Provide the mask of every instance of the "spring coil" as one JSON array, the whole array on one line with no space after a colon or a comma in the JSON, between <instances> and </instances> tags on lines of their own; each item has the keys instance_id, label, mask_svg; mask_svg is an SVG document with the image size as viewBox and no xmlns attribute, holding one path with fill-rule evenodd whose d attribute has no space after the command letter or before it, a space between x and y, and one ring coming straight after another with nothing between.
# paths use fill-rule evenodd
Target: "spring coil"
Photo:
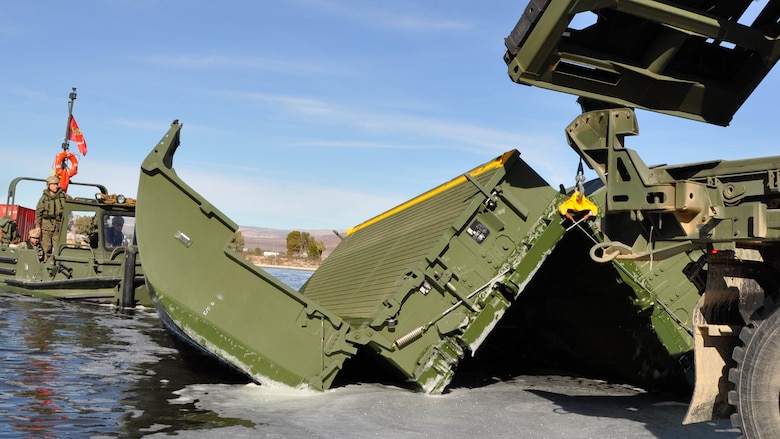
<instances>
[{"instance_id":1,"label":"spring coil","mask_svg":"<svg viewBox=\"0 0 780 439\"><path fill-rule=\"evenodd\" d=\"M394 344L397 348L401 348L407 345L418 338L420 338L427 328L425 326L421 326L414 329L408 333L399 338L395 340Z\"/></svg>"}]
</instances>

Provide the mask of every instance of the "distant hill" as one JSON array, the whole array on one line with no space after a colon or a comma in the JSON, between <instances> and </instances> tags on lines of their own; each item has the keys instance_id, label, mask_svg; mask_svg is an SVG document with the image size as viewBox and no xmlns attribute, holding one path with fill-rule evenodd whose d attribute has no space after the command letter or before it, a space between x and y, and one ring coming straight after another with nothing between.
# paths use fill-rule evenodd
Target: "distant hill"
<instances>
[{"instance_id":1,"label":"distant hill","mask_svg":"<svg viewBox=\"0 0 780 439\"><path fill-rule=\"evenodd\" d=\"M239 231L243 234L245 242L245 247L250 251L258 247L263 251L271 251L283 254L287 253L286 240L287 235L294 230L308 233L316 239L323 242L326 248L322 256L328 256L338 244L340 242L340 238L334 234L332 230L328 230L318 229L314 230L298 229L275 229L259 227L244 226L240 226ZM345 231L339 229L339 233L344 237Z\"/></svg>"}]
</instances>

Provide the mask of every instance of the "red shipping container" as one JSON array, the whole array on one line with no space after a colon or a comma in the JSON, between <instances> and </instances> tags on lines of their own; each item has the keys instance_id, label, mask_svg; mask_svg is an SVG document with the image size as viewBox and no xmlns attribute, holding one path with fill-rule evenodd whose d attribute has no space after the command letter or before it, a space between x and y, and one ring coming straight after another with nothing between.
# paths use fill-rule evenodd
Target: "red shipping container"
<instances>
[{"instance_id":1,"label":"red shipping container","mask_svg":"<svg viewBox=\"0 0 780 439\"><path fill-rule=\"evenodd\" d=\"M20 237L25 240L29 231L34 228L35 214L35 210L18 205L14 205L0 204L0 217L7 215L9 215L16 221Z\"/></svg>"}]
</instances>

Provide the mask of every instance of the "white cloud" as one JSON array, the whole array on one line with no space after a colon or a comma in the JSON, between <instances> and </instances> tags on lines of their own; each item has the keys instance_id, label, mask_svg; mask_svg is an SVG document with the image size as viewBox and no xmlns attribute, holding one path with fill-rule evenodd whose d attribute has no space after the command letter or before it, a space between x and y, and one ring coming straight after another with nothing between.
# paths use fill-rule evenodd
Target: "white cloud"
<instances>
[{"instance_id":1,"label":"white cloud","mask_svg":"<svg viewBox=\"0 0 780 439\"><path fill-rule=\"evenodd\" d=\"M249 174L232 174L204 172L202 168L187 168L176 169L178 175L202 196L240 225L279 228L331 228L344 229L359 223L404 201L403 197L389 192L383 193L365 192L358 189L347 190L315 184L293 179L269 179Z\"/></svg>"}]
</instances>

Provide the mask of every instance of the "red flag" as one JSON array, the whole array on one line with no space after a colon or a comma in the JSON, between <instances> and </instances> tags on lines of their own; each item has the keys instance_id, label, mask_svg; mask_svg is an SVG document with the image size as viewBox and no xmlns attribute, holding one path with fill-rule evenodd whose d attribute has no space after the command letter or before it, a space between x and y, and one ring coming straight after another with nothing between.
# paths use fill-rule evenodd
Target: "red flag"
<instances>
[{"instance_id":1,"label":"red flag","mask_svg":"<svg viewBox=\"0 0 780 439\"><path fill-rule=\"evenodd\" d=\"M87 153L87 146L84 139L83 135L76 122L75 118L71 115L70 122L70 136L68 140L76 142L79 150L81 154L85 156Z\"/></svg>"},{"instance_id":2,"label":"red flag","mask_svg":"<svg viewBox=\"0 0 780 439\"><path fill-rule=\"evenodd\" d=\"M63 192L67 192L67 191L69 184L70 177L67 172L61 173L61 177L59 183L59 187L62 188Z\"/></svg>"}]
</instances>

